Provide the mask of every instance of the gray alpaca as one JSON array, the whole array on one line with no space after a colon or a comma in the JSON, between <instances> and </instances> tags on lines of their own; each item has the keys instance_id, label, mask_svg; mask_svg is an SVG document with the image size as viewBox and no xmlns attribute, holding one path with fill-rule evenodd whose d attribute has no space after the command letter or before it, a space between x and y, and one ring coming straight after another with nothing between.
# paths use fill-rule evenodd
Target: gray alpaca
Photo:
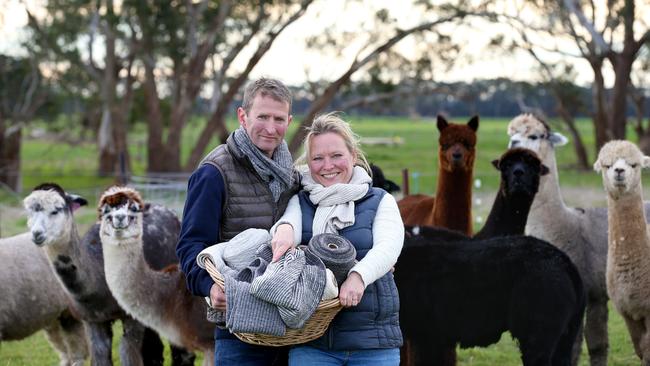
<instances>
[{"instance_id":1,"label":"gray alpaca","mask_svg":"<svg viewBox=\"0 0 650 366\"><path fill-rule=\"evenodd\" d=\"M71 217L73 210L87 203L85 199L66 194L61 187L55 184L47 183L35 188L31 194L25 198L24 203L29 215L28 223L34 244L43 248L51 264L72 301L72 305L85 323L91 346L91 358L93 366L112 365L111 349L112 345L112 323L116 320L121 320L123 325L123 336L120 345L120 357L122 365L143 365L143 357L147 364L157 364L163 362L158 360L152 361L150 356L141 356L142 344L145 327L124 312L112 295L106 283L102 251L98 228L99 224L95 224L82 239L79 235L75 224ZM170 264L177 261L174 251L176 238L172 238L171 243L157 243L152 250L160 260Z\"/></svg>"},{"instance_id":2,"label":"gray alpaca","mask_svg":"<svg viewBox=\"0 0 650 366\"><path fill-rule=\"evenodd\" d=\"M40 329L44 330L47 338L58 354L61 366L82 366L88 355L88 348L82 323L71 315L65 291L57 280L44 253L31 243L31 234L25 233L11 237L0 239L0 260L4 263L0 267L0 293L2 297L0 304L0 341L18 340L28 337Z\"/></svg>"}]
</instances>

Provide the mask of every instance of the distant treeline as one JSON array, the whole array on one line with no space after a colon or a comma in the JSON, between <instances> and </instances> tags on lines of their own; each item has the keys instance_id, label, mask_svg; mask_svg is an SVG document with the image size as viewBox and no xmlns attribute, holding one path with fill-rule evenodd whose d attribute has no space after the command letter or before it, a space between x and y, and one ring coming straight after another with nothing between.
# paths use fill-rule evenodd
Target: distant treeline
<instances>
[{"instance_id":1,"label":"distant treeline","mask_svg":"<svg viewBox=\"0 0 650 366\"><path fill-rule=\"evenodd\" d=\"M354 82L339 93L327 110L339 110L349 114L365 115L412 116L433 116L442 113L452 116L467 116L475 114L487 117L510 117L526 111L536 110L541 111L548 117L556 117L556 97L552 88L543 83L534 83L498 78L470 82L437 83L429 82L409 83L391 85ZM574 117L589 117L593 110L591 88L564 82L561 96L569 107ZM294 95L293 110L294 115L304 114L309 108L312 102L314 93L305 86L291 86ZM88 111L88 107L92 106L92 101L68 100L62 103L61 111L68 113ZM198 99L194 109L195 115L209 115L210 106L208 99ZM136 104L129 119L133 122L143 120L144 100ZM232 117L235 110L241 103L241 92L231 105ZM628 116L633 116L636 112L633 105L628 102ZM645 98L645 111L650 110L650 98ZM142 99L141 90L136 90L136 100ZM163 110L170 110L169 106L163 105ZM649 94L650 90L642 90L644 94Z\"/></svg>"},{"instance_id":2,"label":"distant treeline","mask_svg":"<svg viewBox=\"0 0 650 366\"><path fill-rule=\"evenodd\" d=\"M339 109L351 114L372 115L389 115L434 116L440 113L445 113L452 116L466 116L476 114L488 117L507 117L517 115L523 111L540 110L548 117L556 117L556 97L549 85L542 83L534 83L498 78L499 79L479 80L469 83L465 82L443 83L428 83L415 86L406 86L396 85L373 91L367 84L354 83L337 97L330 109ZM584 87L564 82L562 86L561 96L569 106L574 117L589 117L593 110L591 87ZM294 113L299 114L307 110L310 104L310 99L298 97L294 102ZM635 115L636 111L631 103L628 103L627 116ZM645 98L645 111L650 110L650 98ZM373 94L380 94L380 98L372 98ZM368 103L362 102L365 97ZM647 95L649 91L642 91ZM299 95L306 93L295 93Z\"/></svg>"}]
</instances>

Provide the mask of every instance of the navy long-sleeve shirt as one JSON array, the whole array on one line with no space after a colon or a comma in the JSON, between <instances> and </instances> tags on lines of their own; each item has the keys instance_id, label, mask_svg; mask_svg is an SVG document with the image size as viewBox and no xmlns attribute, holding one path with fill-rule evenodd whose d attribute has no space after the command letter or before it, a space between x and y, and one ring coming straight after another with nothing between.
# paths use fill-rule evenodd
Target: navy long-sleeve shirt
<instances>
[{"instance_id":1,"label":"navy long-sleeve shirt","mask_svg":"<svg viewBox=\"0 0 650 366\"><path fill-rule=\"evenodd\" d=\"M211 288L214 282L207 272L196 264L196 259L199 253L208 246L218 243L222 209L225 197L225 184L221 174L217 168L208 164L200 166L191 176L188 183L187 196L184 208L179 241L176 248L176 253L180 261L181 267L186 277L187 287L194 296L209 296Z\"/></svg>"}]
</instances>

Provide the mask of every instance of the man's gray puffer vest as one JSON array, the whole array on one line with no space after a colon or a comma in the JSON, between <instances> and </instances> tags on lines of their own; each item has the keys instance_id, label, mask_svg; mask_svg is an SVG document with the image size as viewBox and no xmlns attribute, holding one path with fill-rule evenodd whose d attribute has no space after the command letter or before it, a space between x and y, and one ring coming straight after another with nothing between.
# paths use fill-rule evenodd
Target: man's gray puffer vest
<instances>
[{"instance_id":1,"label":"man's gray puffer vest","mask_svg":"<svg viewBox=\"0 0 650 366\"><path fill-rule=\"evenodd\" d=\"M283 193L276 204L267 183L261 179L246 156L241 153L231 135L224 144L220 145L210 152L203 160L200 165L211 164L219 170L223 178L225 187L225 200L223 206L219 238L220 241L227 241L248 228L270 229L275 222L279 219L284 212L290 198L298 191L300 179L299 174L294 170L294 185Z\"/></svg>"},{"instance_id":2,"label":"man's gray puffer vest","mask_svg":"<svg viewBox=\"0 0 650 366\"><path fill-rule=\"evenodd\" d=\"M360 302L356 307L344 308L335 317L324 335L308 344L322 349L342 351L348 350L396 348L402 346L402 336L399 324L399 297L392 272L388 273L367 287ZM355 224L340 231L339 234L351 241L357 252L356 260L361 260L373 246L372 225L380 202L386 191L376 188L371 188L365 196L355 202ZM313 220L316 208L309 199L308 192L303 191L299 193L302 216L302 244L307 244L313 235L312 230Z\"/></svg>"}]
</instances>

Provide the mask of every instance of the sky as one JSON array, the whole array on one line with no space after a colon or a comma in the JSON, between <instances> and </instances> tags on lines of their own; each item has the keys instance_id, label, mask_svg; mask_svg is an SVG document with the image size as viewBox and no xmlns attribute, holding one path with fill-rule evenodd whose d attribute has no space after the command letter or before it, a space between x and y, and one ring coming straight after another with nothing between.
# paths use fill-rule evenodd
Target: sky
<instances>
[{"instance_id":1,"label":"sky","mask_svg":"<svg viewBox=\"0 0 650 366\"><path fill-rule=\"evenodd\" d=\"M333 80L347 68L357 52L352 44L340 57L304 49L304 37L318 33L325 27L337 27L352 30L368 21L367 19L379 6L387 6L403 27L413 26L418 20L412 9L400 1L377 0L369 1L326 0L317 2L309 8L306 14L282 33L269 51L251 73L251 77L270 76L278 78L289 84L296 85L321 79ZM528 55L517 53L510 55L499 54L484 50L492 35L499 31L499 26L483 22L473 22L473 26L451 30L452 36L464 45L465 50L474 60L470 63L460 59L453 69L447 72L436 70L435 79L439 81L464 81L500 77L507 77L518 80L534 80L538 77L535 71L536 64ZM15 54L21 51L17 48L21 35L21 30L27 22L23 3L27 2L31 8L47 0L0 0L0 52ZM594 76L585 61L579 61L576 65L578 72L576 82L583 85L588 83ZM417 45L414 37L407 37L394 48L406 54ZM235 63L241 68L245 66L246 52Z\"/></svg>"}]
</instances>

